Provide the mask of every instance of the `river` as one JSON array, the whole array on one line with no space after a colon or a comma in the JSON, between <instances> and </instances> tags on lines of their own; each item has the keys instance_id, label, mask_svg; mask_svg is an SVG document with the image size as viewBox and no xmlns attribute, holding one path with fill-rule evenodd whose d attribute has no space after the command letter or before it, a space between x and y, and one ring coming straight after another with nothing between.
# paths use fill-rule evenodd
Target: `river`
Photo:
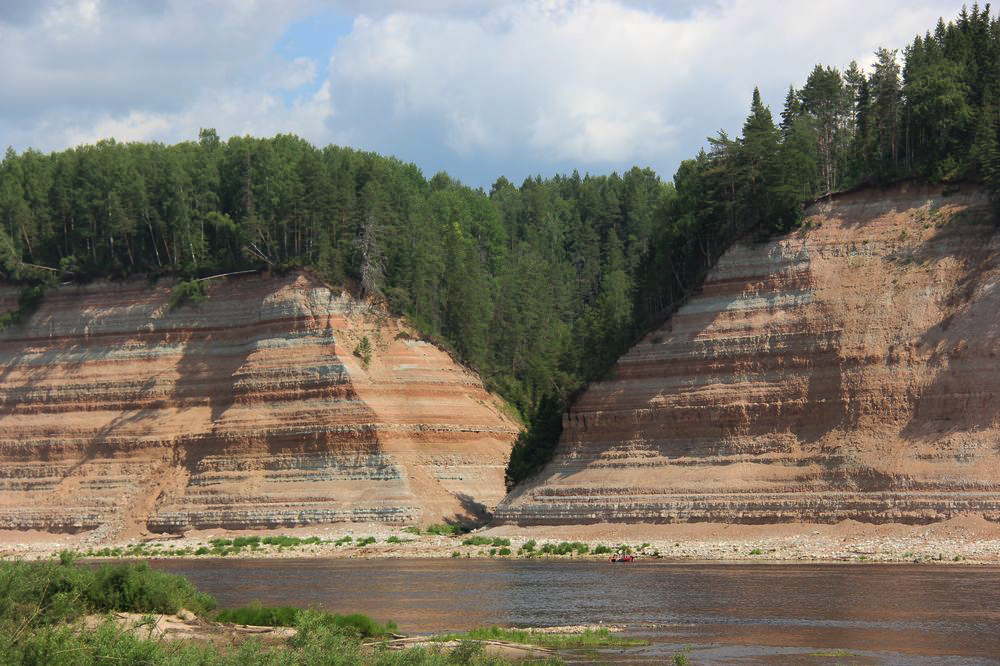
<instances>
[{"instance_id":1,"label":"river","mask_svg":"<svg viewBox=\"0 0 1000 666\"><path fill-rule=\"evenodd\" d=\"M528 627L603 623L628 625L629 632L650 640L651 645L598 655L601 660L617 662L659 662L686 648L693 663L830 663L927 664L1000 663L1000 567L908 565L734 564L643 561L628 565L597 561L513 560L288 560L154 560L154 567L184 575L227 608L258 601L264 604L315 607L335 612L362 612L380 621L395 620L404 633L440 632L496 624Z\"/></svg>"}]
</instances>

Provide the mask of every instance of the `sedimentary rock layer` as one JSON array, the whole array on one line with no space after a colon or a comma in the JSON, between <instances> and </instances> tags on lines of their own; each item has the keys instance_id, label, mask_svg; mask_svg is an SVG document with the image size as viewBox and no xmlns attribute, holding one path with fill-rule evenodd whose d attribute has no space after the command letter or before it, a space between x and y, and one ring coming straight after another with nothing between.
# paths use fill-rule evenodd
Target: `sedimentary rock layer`
<instances>
[{"instance_id":1,"label":"sedimentary rock layer","mask_svg":"<svg viewBox=\"0 0 1000 666\"><path fill-rule=\"evenodd\" d=\"M590 386L564 418L564 432L554 459L537 478L517 489L496 511L498 520L523 523L573 523L607 521L830 522L848 519L870 522L922 523L970 512L1000 521L1000 247L988 198L974 189L944 197L940 189L910 187L846 194L811 208L802 230L765 244L735 247L720 260L698 294L621 358L605 380Z\"/></svg>"},{"instance_id":2,"label":"sedimentary rock layer","mask_svg":"<svg viewBox=\"0 0 1000 666\"><path fill-rule=\"evenodd\" d=\"M400 321L302 274L288 278L246 277L210 281L206 302L169 310L170 281L150 287L143 281L67 286L49 292L31 319L0 334L0 529L93 530L107 537L140 531L179 532L193 527L262 528L360 520L424 522L467 516L493 507L503 494L503 470L516 429L476 377L434 346L415 338ZM374 349L369 366L351 353L365 335ZM14 307L17 289L0 289L0 309Z\"/></svg>"}]
</instances>

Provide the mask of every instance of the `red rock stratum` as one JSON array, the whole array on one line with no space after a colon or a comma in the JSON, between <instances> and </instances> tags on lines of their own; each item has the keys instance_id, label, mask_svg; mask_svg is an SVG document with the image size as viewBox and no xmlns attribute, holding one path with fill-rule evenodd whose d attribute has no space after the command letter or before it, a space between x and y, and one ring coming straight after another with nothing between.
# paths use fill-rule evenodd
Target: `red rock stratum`
<instances>
[{"instance_id":1,"label":"red rock stratum","mask_svg":"<svg viewBox=\"0 0 1000 666\"><path fill-rule=\"evenodd\" d=\"M839 196L811 208L802 230L765 244L738 246L725 254L698 292L672 318L625 354L605 379L590 386L564 417L564 432L555 457L539 476L516 489L496 511L499 521L524 524L571 524L619 521L773 523L854 520L871 523L926 523L965 513L1000 521L1000 244L987 196L971 188L945 198L939 188L907 186L888 191L869 190Z\"/></svg>"},{"instance_id":2,"label":"red rock stratum","mask_svg":"<svg viewBox=\"0 0 1000 666\"><path fill-rule=\"evenodd\" d=\"M399 320L302 274L286 278L252 277L210 281L206 303L169 310L170 283L149 287L143 281L67 286L49 292L31 319L0 334L0 530L92 531L97 539L124 537L144 532L179 532L193 528L262 529L350 521L427 522L464 517L494 506L503 495L503 470L517 429L477 378L435 346L417 339ZM363 335L369 338L374 352L369 367L352 354ZM0 310L15 306L17 289L0 289Z\"/></svg>"}]
</instances>

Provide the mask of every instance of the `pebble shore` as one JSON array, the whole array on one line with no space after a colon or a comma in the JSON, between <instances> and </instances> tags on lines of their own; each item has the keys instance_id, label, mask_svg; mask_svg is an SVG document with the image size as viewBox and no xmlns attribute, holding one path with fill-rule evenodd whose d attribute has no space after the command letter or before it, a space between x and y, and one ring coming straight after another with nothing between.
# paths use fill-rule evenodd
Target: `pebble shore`
<instances>
[{"instance_id":1,"label":"pebble shore","mask_svg":"<svg viewBox=\"0 0 1000 666\"><path fill-rule=\"evenodd\" d=\"M267 545L227 552L228 558L493 558L606 559L606 554L539 555L538 551L544 544L571 541L586 543L592 552L599 544L613 549L626 544L649 559L688 561L724 561L763 562L772 561L1000 564L1000 526L980 519L965 518L924 526L802 525L769 530L764 526L657 526L645 529L641 526L536 527L524 528L505 526L454 536L410 533L399 527L377 524L345 524L320 528L266 532L228 532L221 530L190 533L182 537L148 537L103 545L107 548L118 548L123 556L130 546L142 545L141 557L177 557L169 553L186 550L191 558L220 557L219 553L192 555L199 548L212 548L211 540L241 536L293 535L300 538L317 537L323 542L286 547ZM9 559L30 559L52 557L67 548L88 557L97 551L87 539L54 534L47 539L38 536L19 544L8 532L0 542L0 556ZM463 541L475 536L509 540L510 555L500 555L500 545L463 545ZM532 553L521 550L528 540L536 542ZM359 547L356 543L371 536L376 542ZM351 542L338 545L333 542L351 536Z\"/></svg>"}]
</instances>

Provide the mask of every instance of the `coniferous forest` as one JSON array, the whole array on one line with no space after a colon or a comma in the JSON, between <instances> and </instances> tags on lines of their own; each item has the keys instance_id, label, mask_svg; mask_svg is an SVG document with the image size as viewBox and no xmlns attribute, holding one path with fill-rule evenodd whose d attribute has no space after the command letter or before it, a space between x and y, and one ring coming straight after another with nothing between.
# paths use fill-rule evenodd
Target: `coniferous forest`
<instances>
[{"instance_id":1,"label":"coniferous forest","mask_svg":"<svg viewBox=\"0 0 1000 666\"><path fill-rule=\"evenodd\" d=\"M14 322L56 281L176 274L188 278L249 269L283 271L309 267L334 284L354 279L365 296L381 300L482 375L484 382L518 409L526 424L507 469L509 485L526 478L549 458L560 433L562 411L585 383L601 375L636 338L674 310L733 241L785 232L797 226L806 203L836 191L912 178L938 182L975 181L1000 194L1000 21L975 5L950 22L943 21L901 51L880 49L871 68L815 66L800 89L791 87L776 118L755 89L741 135L709 137L707 150L682 163L670 183L648 169L633 168L622 174L529 178L517 186L501 176L488 191L466 187L442 172L427 180L414 164L338 146L318 148L295 136L219 138L213 129L202 130L197 140L173 145L106 141L49 154L8 150L0 167L0 270L7 281L23 285L21 312L4 314L1 324Z\"/></svg>"}]
</instances>

